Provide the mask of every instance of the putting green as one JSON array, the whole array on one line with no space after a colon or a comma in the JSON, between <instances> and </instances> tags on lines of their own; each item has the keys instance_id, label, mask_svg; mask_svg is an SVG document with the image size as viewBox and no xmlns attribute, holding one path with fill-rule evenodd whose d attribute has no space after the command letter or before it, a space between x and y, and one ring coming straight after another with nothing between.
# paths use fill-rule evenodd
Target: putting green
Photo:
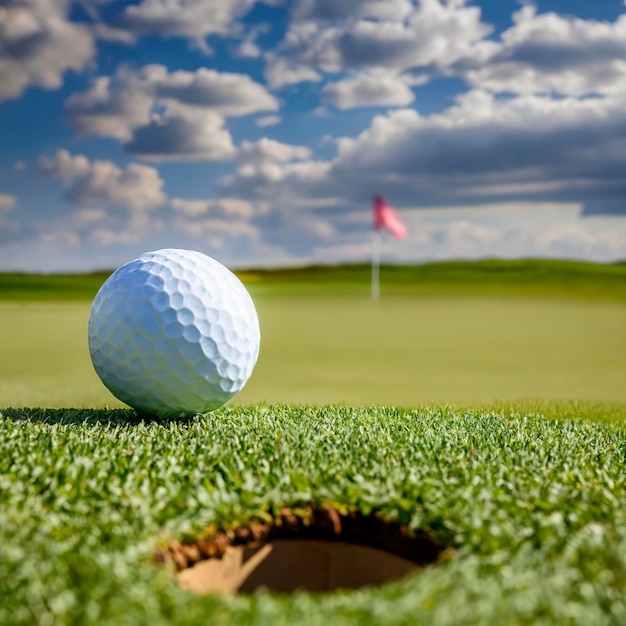
<instances>
[{"instance_id":1,"label":"putting green","mask_svg":"<svg viewBox=\"0 0 626 626\"><path fill-rule=\"evenodd\" d=\"M554 399L626 403L626 302L480 295L390 294L373 303L362 293L301 293L290 297L287 287L278 292L252 287L262 326L261 354L256 370L236 403L281 402L416 405L431 403L470 404L521 399ZM90 302L0 302L0 343L4 352L0 364L0 406L121 406L99 382L91 366L86 339Z\"/></svg>"}]
</instances>

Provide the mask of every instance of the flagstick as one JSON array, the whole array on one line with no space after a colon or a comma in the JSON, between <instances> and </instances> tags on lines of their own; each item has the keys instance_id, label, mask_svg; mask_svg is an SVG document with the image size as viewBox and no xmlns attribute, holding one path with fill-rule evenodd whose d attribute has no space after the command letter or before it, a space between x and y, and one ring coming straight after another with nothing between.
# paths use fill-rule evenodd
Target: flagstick
<instances>
[{"instance_id":1,"label":"flagstick","mask_svg":"<svg viewBox=\"0 0 626 626\"><path fill-rule=\"evenodd\" d=\"M380 293L380 256L381 252L380 235L380 230L374 229L372 233L372 254L371 285L371 297L373 301L379 299Z\"/></svg>"}]
</instances>

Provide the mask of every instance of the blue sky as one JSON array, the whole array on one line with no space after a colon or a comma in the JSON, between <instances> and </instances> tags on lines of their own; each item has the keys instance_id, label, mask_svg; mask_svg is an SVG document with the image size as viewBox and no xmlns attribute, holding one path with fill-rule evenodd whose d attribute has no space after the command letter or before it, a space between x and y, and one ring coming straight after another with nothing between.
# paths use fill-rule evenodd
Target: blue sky
<instances>
[{"instance_id":1,"label":"blue sky","mask_svg":"<svg viewBox=\"0 0 626 626\"><path fill-rule=\"evenodd\" d=\"M626 8L624 0L539 0L535 3L499 0L163 0L0 0L0 270L79 271L114 267L146 251L168 246L198 249L233 267L367 260L369 254L372 192L381 191L407 224L410 237L400 242L385 236L382 253L388 261L419 262L431 259L535 256L613 261L626 258Z\"/></svg>"}]
</instances>

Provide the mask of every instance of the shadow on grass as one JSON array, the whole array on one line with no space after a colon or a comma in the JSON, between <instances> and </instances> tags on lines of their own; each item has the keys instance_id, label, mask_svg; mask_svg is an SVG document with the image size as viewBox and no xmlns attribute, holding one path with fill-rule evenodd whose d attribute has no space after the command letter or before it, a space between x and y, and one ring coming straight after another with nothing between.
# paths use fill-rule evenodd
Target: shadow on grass
<instances>
[{"instance_id":1,"label":"shadow on grass","mask_svg":"<svg viewBox=\"0 0 626 626\"><path fill-rule=\"evenodd\" d=\"M173 420L161 419L145 413L138 412L132 409L91 409L61 408L57 409L45 408L7 408L0 410L1 415L15 422L27 422L56 425L91 425L136 426L157 423L164 424L174 421L180 424L190 423L196 417L184 418L177 418Z\"/></svg>"}]
</instances>

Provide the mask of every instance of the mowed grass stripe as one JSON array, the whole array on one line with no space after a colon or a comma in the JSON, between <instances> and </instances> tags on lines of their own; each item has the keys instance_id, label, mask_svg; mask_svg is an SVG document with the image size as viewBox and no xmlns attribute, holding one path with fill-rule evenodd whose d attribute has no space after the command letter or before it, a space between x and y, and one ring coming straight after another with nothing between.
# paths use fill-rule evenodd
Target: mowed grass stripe
<instances>
[{"instance_id":1,"label":"mowed grass stripe","mask_svg":"<svg viewBox=\"0 0 626 626\"><path fill-rule=\"evenodd\" d=\"M0 602L0 623L125 624L430 624L618 624L626 620L626 431L620 410L601 409L605 422L587 421L599 411L575 405L544 410L544 417L512 409L501 411L281 406L235 407L183 422L139 422L131 411L5 410L0 421ZM197 597L179 590L151 560L159 542L200 532L210 524L223 527L311 501L382 513L428 532L454 550L454 556L440 566L380 589L325 596L259 597L231 600Z\"/></svg>"}]
</instances>

